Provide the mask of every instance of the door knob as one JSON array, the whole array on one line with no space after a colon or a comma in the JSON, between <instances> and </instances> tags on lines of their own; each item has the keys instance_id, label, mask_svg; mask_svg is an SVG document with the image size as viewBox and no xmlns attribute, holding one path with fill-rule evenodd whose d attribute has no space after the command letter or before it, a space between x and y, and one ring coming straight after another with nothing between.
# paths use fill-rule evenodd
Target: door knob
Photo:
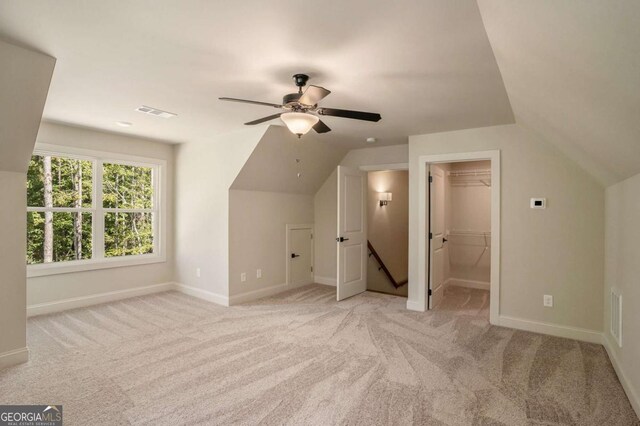
<instances>
[{"instance_id":1,"label":"door knob","mask_svg":"<svg viewBox=\"0 0 640 426\"><path fill-rule=\"evenodd\" d=\"M293 258L291 259L296 258L301 256L299 254L291 253L291 258Z\"/></svg>"},{"instance_id":2,"label":"door knob","mask_svg":"<svg viewBox=\"0 0 640 426\"><path fill-rule=\"evenodd\" d=\"M335 239L337 240L335 241L342 242L347 241L350 239L348 238L340 237Z\"/></svg>"}]
</instances>

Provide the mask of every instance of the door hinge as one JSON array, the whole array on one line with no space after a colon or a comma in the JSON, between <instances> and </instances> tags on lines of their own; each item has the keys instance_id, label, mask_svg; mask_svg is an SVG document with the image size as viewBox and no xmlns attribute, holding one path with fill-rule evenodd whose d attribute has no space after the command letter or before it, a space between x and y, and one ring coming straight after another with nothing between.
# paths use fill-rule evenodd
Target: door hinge
<instances>
[{"instance_id":1,"label":"door hinge","mask_svg":"<svg viewBox=\"0 0 640 426\"><path fill-rule=\"evenodd\" d=\"M429 239L433 239L433 235L430 231L429 235Z\"/></svg>"},{"instance_id":2,"label":"door hinge","mask_svg":"<svg viewBox=\"0 0 640 426\"><path fill-rule=\"evenodd\" d=\"M313 234L310 234L310 239L313 239Z\"/></svg>"},{"instance_id":3,"label":"door hinge","mask_svg":"<svg viewBox=\"0 0 640 426\"><path fill-rule=\"evenodd\" d=\"M431 296L432 294L432 289L429 289L428 292L428 296Z\"/></svg>"},{"instance_id":4,"label":"door hinge","mask_svg":"<svg viewBox=\"0 0 640 426\"><path fill-rule=\"evenodd\" d=\"M432 183L433 181L433 176L431 175L429 175L429 183Z\"/></svg>"},{"instance_id":5,"label":"door hinge","mask_svg":"<svg viewBox=\"0 0 640 426\"><path fill-rule=\"evenodd\" d=\"M313 266L310 267L311 272L313 272Z\"/></svg>"}]
</instances>

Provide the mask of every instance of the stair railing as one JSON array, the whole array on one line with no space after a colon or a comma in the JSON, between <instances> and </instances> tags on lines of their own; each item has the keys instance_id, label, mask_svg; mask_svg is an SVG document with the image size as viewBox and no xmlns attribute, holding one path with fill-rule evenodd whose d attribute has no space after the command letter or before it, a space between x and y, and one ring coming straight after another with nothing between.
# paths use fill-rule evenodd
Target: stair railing
<instances>
[{"instance_id":1,"label":"stair railing","mask_svg":"<svg viewBox=\"0 0 640 426\"><path fill-rule=\"evenodd\" d=\"M378 271L382 270L387 277L391 283L396 289L408 283L408 280L404 280L399 282L396 281L372 245L370 241L367 241L369 252L369 257L373 256L379 266Z\"/></svg>"}]
</instances>

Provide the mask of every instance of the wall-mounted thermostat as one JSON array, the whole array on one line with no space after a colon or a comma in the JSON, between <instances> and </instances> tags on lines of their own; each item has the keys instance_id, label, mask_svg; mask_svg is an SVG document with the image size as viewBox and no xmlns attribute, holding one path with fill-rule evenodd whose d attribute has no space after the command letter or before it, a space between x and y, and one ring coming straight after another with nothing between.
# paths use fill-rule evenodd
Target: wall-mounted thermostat
<instances>
[{"instance_id":1,"label":"wall-mounted thermostat","mask_svg":"<svg viewBox=\"0 0 640 426\"><path fill-rule=\"evenodd\" d=\"M546 207L546 198L531 198L530 203L530 207L533 209L545 209Z\"/></svg>"}]
</instances>

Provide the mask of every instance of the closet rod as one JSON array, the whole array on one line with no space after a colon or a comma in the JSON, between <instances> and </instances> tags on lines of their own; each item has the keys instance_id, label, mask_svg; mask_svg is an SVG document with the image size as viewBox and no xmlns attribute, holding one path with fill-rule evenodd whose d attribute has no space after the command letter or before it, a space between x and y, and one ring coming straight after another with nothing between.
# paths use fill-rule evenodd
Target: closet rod
<instances>
[{"instance_id":1,"label":"closet rod","mask_svg":"<svg viewBox=\"0 0 640 426\"><path fill-rule=\"evenodd\" d=\"M488 169L472 169L470 170L449 171L447 172L449 176L471 176L486 175L490 175L492 170Z\"/></svg>"}]
</instances>

